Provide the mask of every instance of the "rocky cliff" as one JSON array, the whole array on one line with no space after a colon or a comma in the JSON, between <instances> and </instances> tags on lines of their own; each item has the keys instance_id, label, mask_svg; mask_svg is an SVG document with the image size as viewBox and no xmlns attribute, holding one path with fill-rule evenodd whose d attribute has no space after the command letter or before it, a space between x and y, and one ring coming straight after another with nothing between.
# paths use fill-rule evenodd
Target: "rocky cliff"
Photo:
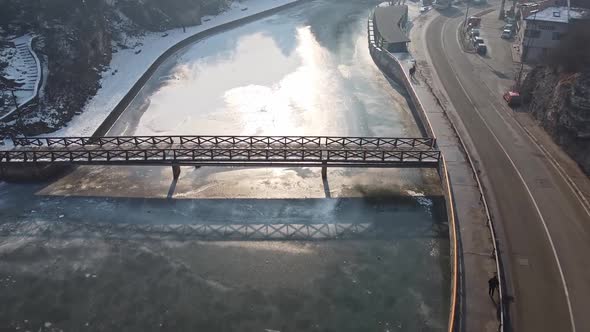
<instances>
[{"instance_id":1,"label":"rocky cliff","mask_svg":"<svg viewBox=\"0 0 590 332\"><path fill-rule=\"evenodd\" d=\"M539 120L542 125L573 159L577 161L586 173L590 175L590 20L584 20L570 25L568 33L561 43L560 47L554 50L545 60L544 65L535 67L527 74L521 89L526 108Z\"/></svg>"},{"instance_id":2,"label":"rocky cliff","mask_svg":"<svg viewBox=\"0 0 590 332\"><path fill-rule=\"evenodd\" d=\"M590 174L590 69L574 73L561 72L549 66L541 66L533 69L527 76L523 85L523 94L529 102L528 109L542 125L573 159L577 161L587 174Z\"/></svg>"},{"instance_id":3,"label":"rocky cliff","mask_svg":"<svg viewBox=\"0 0 590 332\"><path fill-rule=\"evenodd\" d=\"M53 131L61 127L76 113L81 111L88 98L96 93L99 87L100 74L110 62L112 52L119 47L126 47L125 42L128 36L136 36L148 31L160 31L176 27L200 24L201 16L207 14L216 14L229 4L229 0L0 0L0 40L4 40L27 33L37 35L34 46L49 73L38 101L20 110L18 114L0 124L0 136L12 133L39 134ZM0 47L9 47L8 43L0 43Z\"/></svg>"}]
</instances>

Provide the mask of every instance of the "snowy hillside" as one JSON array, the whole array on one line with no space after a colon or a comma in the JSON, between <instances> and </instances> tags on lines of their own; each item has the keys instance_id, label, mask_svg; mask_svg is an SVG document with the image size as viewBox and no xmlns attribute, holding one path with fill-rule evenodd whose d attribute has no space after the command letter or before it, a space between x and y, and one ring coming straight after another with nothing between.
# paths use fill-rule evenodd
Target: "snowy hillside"
<instances>
[{"instance_id":1,"label":"snowy hillside","mask_svg":"<svg viewBox=\"0 0 590 332\"><path fill-rule=\"evenodd\" d=\"M41 76L41 72L39 60L31 48L32 35L24 35L11 41L14 47L10 47L4 48L0 54L0 61L7 63L7 67L2 70L0 74L4 79L12 84L11 89L3 89L1 98L4 102L0 107L0 120L8 115L16 109L15 103L20 106L26 103L36 96Z\"/></svg>"}]
</instances>

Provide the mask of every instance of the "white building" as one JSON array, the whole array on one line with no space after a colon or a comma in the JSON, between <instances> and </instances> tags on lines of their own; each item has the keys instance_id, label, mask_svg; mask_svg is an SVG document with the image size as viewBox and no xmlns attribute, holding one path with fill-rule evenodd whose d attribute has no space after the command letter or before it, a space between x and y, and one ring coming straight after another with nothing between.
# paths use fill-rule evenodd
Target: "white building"
<instances>
[{"instance_id":1,"label":"white building","mask_svg":"<svg viewBox=\"0 0 590 332\"><path fill-rule=\"evenodd\" d=\"M588 18L586 10L577 8L570 8L562 6L560 7L550 7L531 12L529 15L523 18L523 25L519 30L522 52L521 61L526 62L537 62L542 60L549 53L551 49L557 48L568 30L569 23L573 20L579 19Z\"/></svg>"}]
</instances>

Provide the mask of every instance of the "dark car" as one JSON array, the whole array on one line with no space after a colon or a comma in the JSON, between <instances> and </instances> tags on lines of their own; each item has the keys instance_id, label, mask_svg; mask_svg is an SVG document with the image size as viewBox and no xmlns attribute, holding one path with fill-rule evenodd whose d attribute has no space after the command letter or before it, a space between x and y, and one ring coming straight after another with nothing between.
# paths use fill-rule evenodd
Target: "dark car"
<instances>
[{"instance_id":1,"label":"dark car","mask_svg":"<svg viewBox=\"0 0 590 332\"><path fill-rule=\"evenodd\" d=\"M478 44L477 43L476 49L477 53L481 55L485 55L487 52L487 46L482 42Z\"/></svg>"},{"instance_id":2,"label":"dark car","mask_svg":"<svg viewBox=\"0 0 590 332\"><path fill-rule=\"evenodd\" d=\"M473 45L476 47L480 44L484 44L484 42L483 38L476 36L477 37L473 37L472 40Z\"/></svg>"}]
</instances>

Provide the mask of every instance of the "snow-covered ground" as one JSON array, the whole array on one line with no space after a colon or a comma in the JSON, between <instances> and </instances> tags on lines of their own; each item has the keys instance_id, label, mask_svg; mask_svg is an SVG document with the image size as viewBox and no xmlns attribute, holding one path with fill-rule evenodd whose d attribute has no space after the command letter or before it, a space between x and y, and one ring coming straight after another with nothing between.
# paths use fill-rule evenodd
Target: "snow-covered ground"
<instances>
[{"instance_id":1,"label":"snow-covered ground","mask_svg":"<svg viewBox=\"0 0 590 332\"><path fill-rule=\"evenodd\" d=\"M244 0L232 3L231 8L216 16L203 16L201 25L186 28L186 32L181 28L169 30L165 32L149 33L139 38L135 48L119 49L113 55L109 69L103 73L100 83L101 87L95 96L91 98L84 108L82 114L76 116L69 122L67 126L49 135L52 136L90 136L149 67L162 53L177 43L195 34L217 26L265 11L279 6L298 1L299 0Z\"/></svg>"},{"instance_id":2,"label":"snow-covered ground","mask_svg":"<svg viewBox=\"0 0 590 332\"><path fill-rule=\"evenodd\" d=\"M8 65L3 71L1 75L8 79L13 80L22 85L14 91L14 95L19 106L29 101L36 96L41 78L40 62L35 53L32 49L31 44L33 36L27 34L11 40L15 44L15 48L7 48L5 52L1 56L7 60ZM8 115L16 109L11 94L8 94L9 98L9 102L4 105L4 107L0 107L0 119Z\"/></svg>"}]
</instances>

